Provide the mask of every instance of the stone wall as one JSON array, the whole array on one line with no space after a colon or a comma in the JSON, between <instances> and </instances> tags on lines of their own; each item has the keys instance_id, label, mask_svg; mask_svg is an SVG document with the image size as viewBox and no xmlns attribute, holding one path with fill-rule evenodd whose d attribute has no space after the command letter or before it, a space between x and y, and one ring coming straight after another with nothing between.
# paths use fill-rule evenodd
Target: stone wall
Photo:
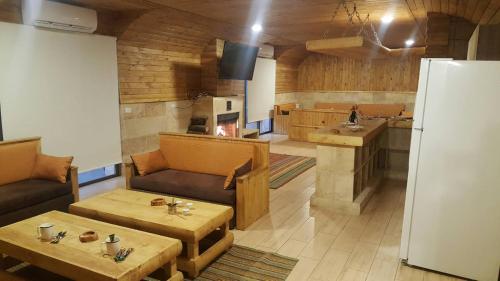
<instances>
[{"instance_id":1,"label":"stone wall","mask_svg":"<svg viewBox=\"0 0 500 281\"><path fill-rule=\"evenodd\" d=\"M302 108L313 108L315 103L320 102L343 103L356 103L360 104L365 103L370 103L391 104L400 103L405 104L407 111L413 111L416 94L415 92L375 92L355 91L349 92L338 91L334 92L296 92L277 94L275 100L275 104L294 103L299 103Z\"/></svg>"},{"instance_id":2,"label":"stone wall","mask_svg":"<svg viewBox=\"0 0 500 281\"><path fill-rule=\"evenodd\" d=\"M129 155L158 149L159 145L159 141L158 132L180 132L185 133L189 124L192 113L192 101L173 101L171 102L139 103L137 104L120 104L120 115L122 146L122 156L124 162L130 162Z\"/></svg>"}]
</instances>

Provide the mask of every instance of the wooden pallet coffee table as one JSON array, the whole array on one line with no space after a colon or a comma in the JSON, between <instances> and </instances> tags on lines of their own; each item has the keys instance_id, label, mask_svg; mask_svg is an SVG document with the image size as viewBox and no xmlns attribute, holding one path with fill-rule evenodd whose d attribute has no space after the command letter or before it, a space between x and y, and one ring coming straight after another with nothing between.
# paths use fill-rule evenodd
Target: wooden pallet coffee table
<instances>
[{"instance_id":1,"label":"wooden pallet coffee table","mask_svg":"<svg viewBox=\"0 0 500 281\"><path fill-rule=\"evenodd\" d=\"M181 244L179 240L148 233L55 211L47 213L25 220L0 228L0 259L3 254L55 273L73 280L118 281L140 280L160 268L165 268L165 280L183 280L183 274L176 269L176 258L181 252ZM113 233L120 237L122 247L134 248L134 252L129 255L125 261L117 263L110 257L103 255L101 242L108 235ZM37 237L37 226L47 222L54 224L56 232L66 230L68 235L57 244L52 244L40 241ZM89 230L97 231L100 240L86 243L80 243L78 235Z\"/></svg>"},{"instance_id":2,"label":"wooden pallet coffee table","mask_svg":"<svg viewBox=\"0 0 500 281\"><path fill-rule=\"evenodd\" d=\"M179 269L188 273L190 277L198 277L200 270L233 245L234 235L229 230L229 222L234 214L231 207L185 199L181 199L185 202L192 202L195 206L188 217L181 214L173 215L168 214L166 206L160 206L154 207L150 206L151 199L164 198L169 202L169 197L148 193L121 189L106 193L70 205L70 212L74 214L153 233L179 239L183 242L183 253L178 257L177 262Z\"/></svg>"}]
</instances>

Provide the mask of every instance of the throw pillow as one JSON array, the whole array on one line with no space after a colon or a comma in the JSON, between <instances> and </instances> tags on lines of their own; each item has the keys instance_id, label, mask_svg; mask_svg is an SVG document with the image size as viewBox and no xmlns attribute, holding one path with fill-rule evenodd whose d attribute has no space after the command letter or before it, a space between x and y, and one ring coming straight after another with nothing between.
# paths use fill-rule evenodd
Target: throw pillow
<instances>
[{"instance_id":1,"label":"throw pillow","mask_svg":"<svg viewBox=\"0 0 500 281\"><path fill-rule=\"evenodd\" d=\"M58 157L41 154L37 154L34 169L31 176L32 179L43 179L61 182L62 183L66 183L66 178L68 170L70 167L73 160L73 156L65 157Z\"/></svg>"},{"instance_id":2,"label":"throw pillow","mask_svg":"<svg viewBox=\"0 0 500 281\"><path fill-rule=\"evenodd\" d=\"M141 154L131 155L132 160L140 176L143 176L155 172L168 169L167 163L160 149L155 151L149 152Z\"/></svg>"},{"instance_id":3,"label":"throw pillow","mask_svg":"<svg viewBox=\"0 0 500 281\"><path fill-rule=\"evenodd\" d=\"M234 189L236 186L236 178L246 174L252 170L252 159L249 159L248 161L239 166L238 166L233 170L231 172L227 177L224 184L224 189Z\"/></svg>"}]
</instances>

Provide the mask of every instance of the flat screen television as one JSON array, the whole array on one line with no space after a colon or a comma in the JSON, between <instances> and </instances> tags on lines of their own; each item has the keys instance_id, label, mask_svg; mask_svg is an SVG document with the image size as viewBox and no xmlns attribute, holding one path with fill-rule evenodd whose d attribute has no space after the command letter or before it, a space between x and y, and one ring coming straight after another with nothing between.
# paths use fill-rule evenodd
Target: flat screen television
<instances>
[{"instance_id":1,"label":"flat screen television","mask_svg":"<svg viewBox=\"0 0 500 281\"><path fill-rule=\"evenodd\" d=\"M259 47L252 46L226 41L224 47L219 69L219 79L244 80L252 80Z\"/></svg>"}]
</instances>

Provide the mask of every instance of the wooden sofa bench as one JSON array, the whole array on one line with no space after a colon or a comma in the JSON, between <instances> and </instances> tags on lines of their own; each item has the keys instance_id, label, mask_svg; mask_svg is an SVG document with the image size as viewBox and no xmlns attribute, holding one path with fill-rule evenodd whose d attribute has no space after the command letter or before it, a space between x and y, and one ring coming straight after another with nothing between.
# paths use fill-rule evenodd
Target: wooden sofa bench
<instances>
[{"instance_id":1,"label":"wooden sofa bench","mask_svg":"<svg viewBox=\"0 0 500 281\"><path fill-rule=\"evenodd\" d=\"M233 206L236 216L236 228L242 230L246 228L269 211L269 141L250 139L217 137L213 136L167 133L160 133L159 138L160 149L167 163L168 169L143 176L139 176L134 163L125 163L126 183L128 189L133 189L176 196ZM236 188L229 190L223 189L223 184L226 177L234 168L250 158L253 160L252 171L236 179Z\"/></svg>"},{"instance_id":2,"label":"wooden sofa bench","mask_svg":"<svg viewBox=\"0 0 500 281\"><path fill-rule=\"evenodd\" d=\"M37 155L41 152L41 141L40 137L31 138L0 142L0 226L2 226L53 210L67 211L70 204L79 200L78 178L77 167L72 167L68 170L65 183L42 179L33 179L31 178Z\"/></svg>"}]
</instances>

